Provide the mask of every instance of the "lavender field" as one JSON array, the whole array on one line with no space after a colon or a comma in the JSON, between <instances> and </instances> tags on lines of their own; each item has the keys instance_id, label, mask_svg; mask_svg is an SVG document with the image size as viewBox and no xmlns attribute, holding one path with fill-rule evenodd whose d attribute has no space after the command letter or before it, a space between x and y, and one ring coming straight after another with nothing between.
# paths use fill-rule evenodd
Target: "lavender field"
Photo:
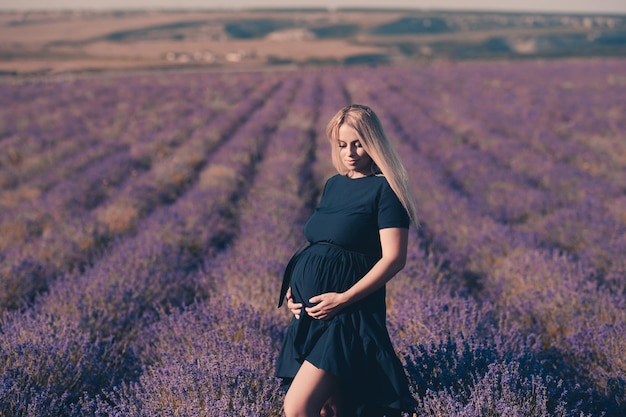
<instances>
[{"instance_id":1,"label":"lavender field","mask_svg":"<svg viewBox=\"0 0 626 417\"><path fill-rule=\"evenodd\" d=\"M398 67L352 67L268 72L156 73L0 83L0 416L281 416L283 395L272 369L289 315L275 307L284 264L302 242L302 227L314 208L325 180L334 173L324 127L339 107L355 101L376 109L410 172L422 225L411 230L408 266L388 284L388 326L418 402L417 416L624 416L626 408L626 60L484 62Z\"/></svg>"}]
</instances>

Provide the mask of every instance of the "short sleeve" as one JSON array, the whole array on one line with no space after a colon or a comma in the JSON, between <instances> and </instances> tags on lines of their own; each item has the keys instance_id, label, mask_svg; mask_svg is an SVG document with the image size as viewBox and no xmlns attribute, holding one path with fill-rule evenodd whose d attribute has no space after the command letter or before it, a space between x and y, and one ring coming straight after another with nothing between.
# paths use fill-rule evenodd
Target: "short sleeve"
<instances>
[{"instance_id":1,"label":"short sleeve","mask_svg":"<svg viewBox=\"0 0 626 417\"><path fill-rule=\"evenodd\" d=\"M387 182L383 188L380 197L378 211L378 229L391 228L404 228L408 229L410 224L410 219L406 210L395 193L393 191Z\"/></svg>"},{"instance_id":2,"label":"short sleeve","mask_svg":"<svg viewBox=\"0 0 626 417\"><path fill-rule=\"evenodd\" d=\"M320 195L318 203L320 203L324 202L326 197L329 192L328 190L333 187L332 186L336 176L334 176L327 179L322 189L321 195Z\"/></svg>"}]
</instances>

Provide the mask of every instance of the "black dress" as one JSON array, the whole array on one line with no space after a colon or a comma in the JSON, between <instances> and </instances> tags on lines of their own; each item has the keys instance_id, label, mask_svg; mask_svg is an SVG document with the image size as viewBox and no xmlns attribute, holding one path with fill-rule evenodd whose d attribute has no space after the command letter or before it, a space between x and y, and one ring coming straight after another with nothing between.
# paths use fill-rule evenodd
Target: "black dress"
<instances>
[{"instance_id":1,"label":"black dress","mask_svg":"<svg viewBox=\"0 0 626 417\"><path fill-rule=\"evenodd\" d=\"M276 365L276 376L282 378L287 386L294 378L304 360L339 377L356 416L393 415L393 410L411 410L414 404L402 365L395 354L386 326L385 287L349 306L329 320L318 320L310 318L303 309L299 319L293 318L288 328ZM326 182L319 205L305 226L305 235L310 245L293 259L289 276L293 299L308 307L313 305L308 301L313 296L328 292L343 292L364 276L382 256L379 229L400 227L408 229L410 221L407 213L383 176L370 176L352 179L342 175L335 175Z\"/></svg>"}]
</instances>

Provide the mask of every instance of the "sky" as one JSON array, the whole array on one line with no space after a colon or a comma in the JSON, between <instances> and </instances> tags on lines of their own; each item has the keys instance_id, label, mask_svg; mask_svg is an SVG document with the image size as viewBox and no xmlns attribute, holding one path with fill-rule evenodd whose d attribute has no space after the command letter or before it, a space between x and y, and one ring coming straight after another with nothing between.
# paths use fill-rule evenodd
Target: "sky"
<instances>
[{"instance_id":1,"label":"sky","mask_svg":"<svg viewBox=\"0 0 626 417\"><path fill-rule=\"evenodd\" d=\"M348 0L0 0L0 10L38 10L61 9L103 10L110 9L144 9L148 8L159 9L205 8L214 9L285 7L354 7L377 8L388 7L445 10L482 10L544 12L617 14L626 14L626 0L526 0L520 1L500 0Z\"/></svg>"}]
</instances>

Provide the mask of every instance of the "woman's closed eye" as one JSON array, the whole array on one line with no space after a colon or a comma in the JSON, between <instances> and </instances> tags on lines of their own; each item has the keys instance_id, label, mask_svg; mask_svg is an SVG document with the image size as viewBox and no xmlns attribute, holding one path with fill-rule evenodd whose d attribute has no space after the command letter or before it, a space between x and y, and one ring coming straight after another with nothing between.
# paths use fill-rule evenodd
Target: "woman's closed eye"
<instances>
[{"instance_id":1,"label":"woman's closed eye","mask_svg":"<svg viewBox=\"0 0 626 417\"><path fill-rule=\"evenodd\" d=\"M350 144L357 148L362 148L362 145L359 140L354 142ZM338 143L338 147L341 148L345 148L349 145L345 142L339 141Z\"/></svg>"}]
</instances>

